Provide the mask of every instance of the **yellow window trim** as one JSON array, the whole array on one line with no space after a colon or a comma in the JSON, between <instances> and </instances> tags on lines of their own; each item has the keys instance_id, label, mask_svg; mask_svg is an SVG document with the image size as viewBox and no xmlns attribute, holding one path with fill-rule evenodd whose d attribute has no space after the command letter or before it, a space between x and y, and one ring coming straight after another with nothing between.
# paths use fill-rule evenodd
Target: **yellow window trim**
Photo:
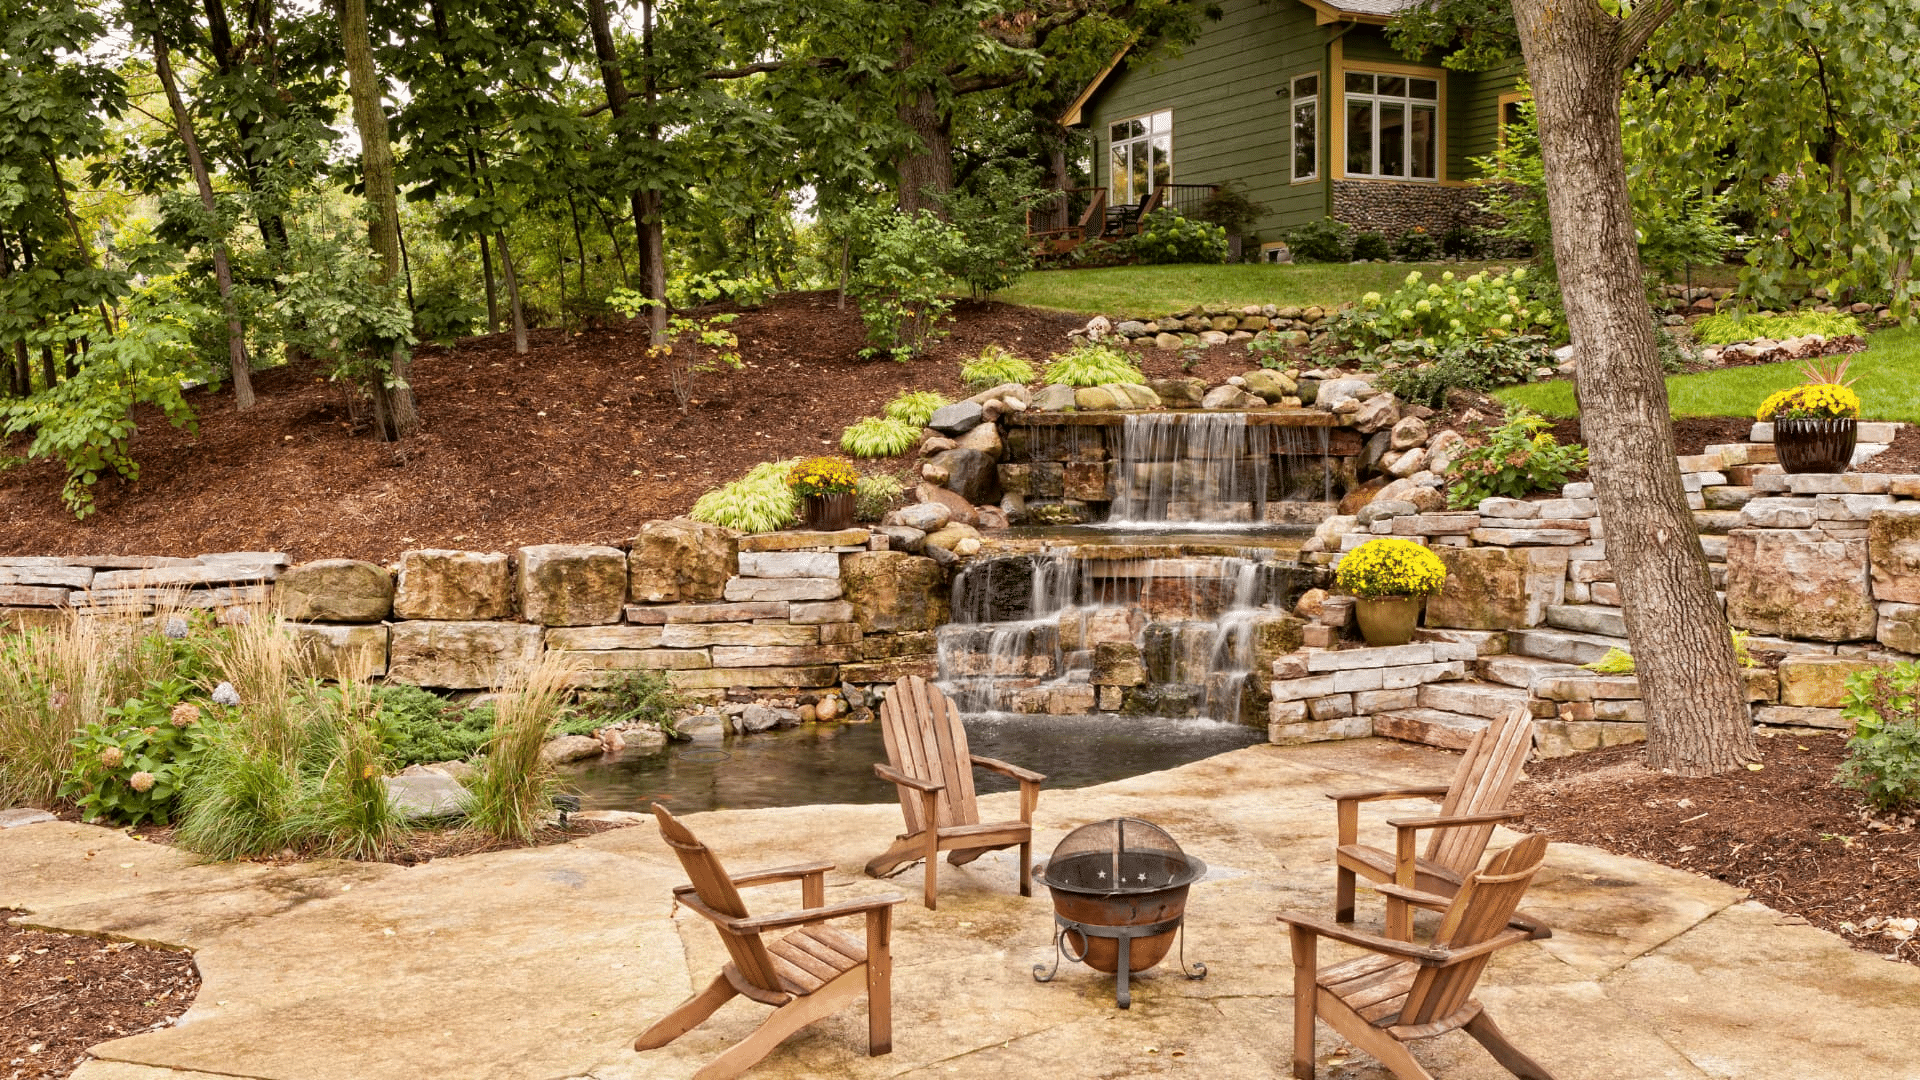
<instances>
[{"instance_id":1,"label":"yellow window trim","mask_svg":"<svg viewBox=\"0 0 1920 1080\"><path fill-rule=\"evenodd\" d=\"M1496 107L1497 145L1502 147L1506 145L1507 107L1512 104L1531 99L1531 91L1514 91L1498 95Z\"/></svg>"},{"instance_id":2,"label":"yellow window trim","mask_svg":"<svg viewBox=\"0 0 1920 1080\"><path fill-rule=\"evenodd\" d=\"M1302 70L1287 78L1286 82L1289 93L1287 109L1288 155L1287 170L1292 176L1292 110L1296 101L1291 92L1294 83L1300 78L1310 75L1319 76L1325 82L1325 72L1317 67ZM1305 178L1290 180L1289 187L1317 185L1327 179L1325 160L1326 146L1318 147L1322 158L1317 164L1315 175ZM1324 128L1328 96L1325 92L1316 93L1316 128Z\"/></svg>"},{"instance_id":3,"label":"yellow window trim","mask_svg":"<svg viewBox=\"0 0 1920 1080\"><path fill-rule=\"evenodd\" d=\"M1348 180L1344 167L1346 143L1344 89L1345 76L1348 71L1415 76L1434 79L1437 84L1436 119L1439 129L1436 144L1436 180L1354 177L1354 181L1373 180L1385 183L1451 186L1465 186L1456 181L1450 181L1447 174L1448 110L1448 82L1446 69L1392 62L1356 61L1350 64L1345 60L1343 40L1335 40L1331 45L1332 61L1329 93L1322 98L1329 101L1331 133L1329 144L1334 153L1327 174L1331 180Z\"/></svg>"}]
</instances>

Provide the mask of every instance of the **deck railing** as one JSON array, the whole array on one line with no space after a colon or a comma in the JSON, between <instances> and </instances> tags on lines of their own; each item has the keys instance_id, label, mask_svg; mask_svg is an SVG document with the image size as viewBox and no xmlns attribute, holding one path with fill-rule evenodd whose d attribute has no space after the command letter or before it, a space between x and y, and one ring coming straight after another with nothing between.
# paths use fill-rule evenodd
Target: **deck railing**
<instances>
[{"instance_id":1,"label":"deck railing","mask_svg":"<svg viewBox=\"0 0 1920 1080\"><path fill-rule=\"evenodd\" d=\"M1184 216L1190 216L1217 191L1217 184L1162 184L1138 204L1109 204L1107 188L1099 187L1081 187L1055 192L1032 208L1027 215L1027 232L1030 239L1040 242L1054 254L1070 250L1080 242L1102 236L1123 236L1137 233L1141 220L1155 209L1169 207Z\"/></svg>"}]
</instances>

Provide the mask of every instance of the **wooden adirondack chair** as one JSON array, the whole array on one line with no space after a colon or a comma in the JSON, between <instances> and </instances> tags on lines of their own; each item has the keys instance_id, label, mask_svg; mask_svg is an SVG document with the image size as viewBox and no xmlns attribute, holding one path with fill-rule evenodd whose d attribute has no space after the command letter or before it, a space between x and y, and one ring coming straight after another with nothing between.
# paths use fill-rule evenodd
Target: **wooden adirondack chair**
<instances>
[{"instance_id":1,"label":"wooden adirondack chair","mask_svg":"<svg viewBox=\"0 0 1920 1080\"><path fill-rule=\"evenodd\" d=\"M1544 1067L1517 1049L1470 995L1493 951L1546 934L1544 928L1515 925L1509 920L1543 858L1547 840L1536 834L1493 856L1484 870L1468 875L1451 900L1392 885L1377 886L1388 897L1390 908L1416 906L1445 912L1431 943L1423 944L1366 933L1307 916L1280 915L1290 928L1294 970L1295 1024L1291 1074L1298 1080L1314 1080L1314 1018L1323 1019L1341 1036L1380 1060L1399 1080L1433 1080L1404 1044L1464 1027L1508 1071L1523 1080L1554 1080ZM1315 956L1320 936L1365 948L1371 954L1319 970Z\"/></svg>"},{"instance_id":2,"label":"wooden adirondack chair","mask_svg":"<svg viewBox=\"0 0 1920 1080\"><path fill-rule=\"evenodd\" d=\"M867 863L866 872L879 878L916 859L925 859L924 900L927 909L936 909L936 862L940 851L947 851L952 865L963 865L990 851L1019 844L1019 883L1021 896L1031 896L1030 869L1032 818L1044 776L998 760L969 753L967 738L958 710L944 694L919 677L910 676L897 682L881 706L880 719L889 763L874 765L875 775L896 785L907 829L886 852ZM1020 783L1019 821L980 823L972 774L973 765L1011 777Z\"/></svg>"},{"instance_id":3,"label":"wooden adirondack chair","mask_svg":"<svg viewBox=\"0 0 1920 1080\"><path fill-rule=\"evenodd\" d=\"M702 1023L736 994L776 1008L757 1030L694 1074L694 1080L726 1080L739 1076L800 1028L839 1011L865 992L869 1003L869 1055L880 1056L891 1051L890 944L891 906L905 899L897 893L824 904L824 875L834 864L825 861L729 877L714 854L663 807L653 806L665 840L679 858L692 884L673 889L675 900L715 924L732 959L706 988L656 1023L636 1040L635 1050L660 1048ZM800 880L802 910L751 918L738 888ZM821 923L860 914L866 919L865 943ZM798 927L772 943L762 940L762 934Z\"/></svg>"},{"instance_id":4,"label":"wooden adirondack chair","mask_svg":"<svg viewBox=\"0 0 1920 1080\"><path fill-rule=\"evenodd\" d=\"M1477 867L1496 824L1522 816L1504 807L1530 750L1533 725L1526 706L1519 706L1504 719L1496 720L1472 738L1450 786L1360 791L1330 794L1337 804L1336 889L1336 920L1350 923L1354 918L1356 874L1443 897L1454 895L1465 875ZM1438 815L1389 821L1397 833L1392 852L1358 842L1358 806L1360 802L1415 798L1444 798ZM1386 934L1403 939L1410 937L1410 909L1390 906ZM1424 856L1416 856L1417 835L1425 829L1433 832Z\"/></svg>"}]
</instances>

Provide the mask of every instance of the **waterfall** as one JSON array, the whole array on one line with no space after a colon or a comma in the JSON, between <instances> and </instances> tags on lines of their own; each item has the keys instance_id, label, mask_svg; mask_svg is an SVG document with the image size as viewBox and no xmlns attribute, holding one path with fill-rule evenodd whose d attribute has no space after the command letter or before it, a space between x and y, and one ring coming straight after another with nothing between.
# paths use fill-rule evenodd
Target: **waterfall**
<instances>
[{"instance_id":1,"label":"waterfall","mask_svg":"<svg viewBox=\"0 0 1920 1080\"><path fill-rule=\"evenodd\" d=\"M1109 513L1109 523L1225 523L1250 525L1264 523L1274 448L1271 427L1249 425L1246 412L1193 413L1133 413L1124 417L1114 496Z\"/></svg>"}]
</instances>

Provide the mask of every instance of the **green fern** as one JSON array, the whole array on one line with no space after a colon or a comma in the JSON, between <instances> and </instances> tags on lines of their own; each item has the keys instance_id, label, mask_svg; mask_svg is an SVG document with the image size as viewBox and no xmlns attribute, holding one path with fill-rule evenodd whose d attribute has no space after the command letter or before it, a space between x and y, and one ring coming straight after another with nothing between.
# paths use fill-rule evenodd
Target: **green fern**
<instances>
[{"instance_id":1,"label":"green fern","mask_svg":"<svg viewBox=\"0 0 1920 1080\"><path fill-rule=\"evenodd\" d=\"M886 417L869 417L858 421L844 429L841 444L845 451L858 458L888 457L905 453L917 444L921 435L921 426Z\"/></svg>"},{"instance_id":2,"label":"green fern","mask_svg":"<svg viewBox=\"0 0 1920 1080\"><path fill-rule=\"evenodd\" d=\"M702 495L688 515L697 520L747 532L774 531L792 522L798 515L798 501L785 479L798 458L758 465L740 479Z\"/></svg>"},{"instance_id":3,"label":"green fern","mask_svg":"<svg viewBox=\"0 0 1920 1080\"><path fill-rule=\"evenodd\" d=\"M1626 651L1613 647L1599 660L1583 665L1585 669L1604 674L1633 674L1636 666L1634 658Z\"/></svg>"},{"instance_id":4,"label":"green fern","mask_svg":"<svg viewBox=\"0 0 1920 1080\"><path fill-rule=\"evenodd\" d=\"M933 391L904 392L887 404L883 410L886 417L906 423L918 428L926 425L935 411L951 403L945 396Z\"/></svg>"},{"instance_id":5,"label":"green fern","mask_svg":"<svg viewBox=\"0 0 1920 1080\"><path fill-rule=\"evenodd\" d=\"M1144 382L1144 374L1126 354L1113 347L1101 344L1083 343L1067 353L1059 355L1047 369L1045 379L1049 383L1080 387L1088 387L1114 383L1137 384Z\"/></svg>"},{"instance_id":6,"label":"green fern","mask_svg":"<svg viewBox=\"0 0 1920 1080\"><path fill-rule=\"evenodd\" d=\"M978 358L965 363L961 370L961 378L971 389L982 390L1009 383L1025 384L1033 382L1036 377L1035 369L1028 361L997 345L988 345Z\"/></svg>"},{"instance_id":7,"label":"green fern","mask_svg":"<svg viewBox=\"0 0 1920 1080\"><path fill-rule=\"evenodd\" d=\"M1704 344L1722 345L1764 338L1775 340L1817 334L1827 337L1858 335L1861 331L1860 322L1850 315L1842 313L1822 313L1809 311L1798 313L1764 313L1744 314L1736 312L1712 315L1697 321L1691 328L1696 340Z\"/></svg>"}]
</instances>

